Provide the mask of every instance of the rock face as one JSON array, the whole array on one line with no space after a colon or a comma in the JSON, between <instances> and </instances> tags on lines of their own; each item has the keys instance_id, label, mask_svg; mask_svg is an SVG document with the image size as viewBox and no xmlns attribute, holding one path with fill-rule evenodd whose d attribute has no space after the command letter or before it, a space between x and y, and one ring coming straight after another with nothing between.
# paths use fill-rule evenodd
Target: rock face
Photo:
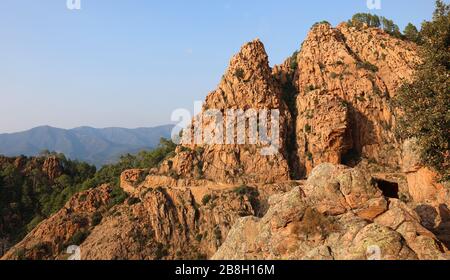
<instances>
[{"instance_id":1,"label":"rock face","mask_svg":"<svg viewBox=\"0 0 450 280\"><path fill-rule=\"evenodd\" d=\"M42 223L21 242L4 255L2 259L68 259L67 248L73 245L80 245L81 260L129 260L186 259L210 259L224 241L231 227L240 217L258 215L266 209L268 197L274 193L291 189L290 185L261 186L261 191L256 188L245 187L238 188L218 186L214 188L158 187L143 186L133 191L134 195L121 204L112 205L111 187L106 185L80 194L72 198L62 210Z\"/></svg>"},{"instance_id":2,"label":"rock face","mask_svg":"<svg viewBox=\"0 0 450 280\"><path fill-rule=\"evenodd\" d=\"M402 170L406 175L408 183L408 190L415 202L424 203L435 201L442 203L450 203L450 195L448 189L442 184L438 182L438 174L428 168L422 166L420 162L420 157L418 153L418 149L414 139L405 141L403 145L403 153Z\"/></svg>"},{"instance_id":3,"label":"rock face","mask_svg":"<svg viewBox=\"0 0 450 280\"><path fill-rule=\"evenodd\" d=\"M290 113L282 98L282 90L272 75L267 55L263 45L259 40L255 40L241 47L241 51L232 58L230 64L217 89L207 96L202 112L203 120L193 120L200 123L203 130L203 139L209 139L206 133L210 131L211 126L215 126L215 119L207 116L207 111L224 113L224 122L235 120L235 125L224 125L223 132L212 129L212 134L232 135L231 144L223 145L224 141L219 141L219 145L190 145L194 142L184 142L186 149L173 159L165 171L174 173L179 176L186 177L196 176L216 181L227 182L267 182L284 181L289 179L289 166L286 140L291 121ZM267 146L259 140L252 145L246 133L245 143L238 144L237 130L240 126L247 127L246 132L247 134L249 125L246 119L238 118L238 112L236 111L234 117L228 114L229 110L241 110L244 115L251 118L253 113L259 113L256 117L260 118L265 115L259 110L268 110L265 116L269 115L271 110L279 110L280 119L279 148L276 154L268 156L262 154L263 150Z\"/></svg>"},{"instance_id":4,"label":"rock face","mask_svg":"<svg viewBox=\"0 0 450 280\"><path fill-rule=\"evenodd\" d=\"M381 191L377 189L363 171L329 164L323 164L314 169L305 186L271 198L269 211L263 218L247 217L238 221L230 232L226 241L214 256L215 260L230 259L334 259L344 260L367 259L372 256L371 250L374 246L380 250L380 258L385 260L426 259L445 259L444 245L430 232L420 225L420 220L417 214L400 201L383 197Z\"/></svg>"},{"instance_id":5,"label":"rock face","mask_svg":"<svg viewBox=\"0 0 450 280\"><path fill-rule=\"evenodd\" d=\"M73 165L78 164L64 158L51 154L37 157L28 157L24 156L14 157L6 157L0 156L0 257L13 245L22 239L25 233L30 231L46 214L49 209L51 204L55 205L56 199L49 199L50 196L54 197L59 196L61 199L61 194L67 192L69 183L75 185L79 184L84 181L86 177L95 172L94 167L85 166L85 170L72 168ZM59 183L66 182L65 186Z\"/></svg>"},{"instance_id":6,"label":"rock face","mask_svg":"<svg viewBox=\"0 0 450 280\"><path fill-rule=\"evenodd\" d=\"M46 158L43 164L42 169L42 170L47 176L52 181L57 178L63 174L63 168L60 161L56 156L53 156Z\"/></svg>"},{"instance_id":7,"label":"rock face","mask_svg":"<svg viewBox=\"0 0 450 280\"><path fill-rule=\"evenodd\" d=\"M211 201L202 206L197 203L189 189L155 188L157 189L148 189L140 195L140 202L130 206L126 205L116 208L114 214L106 219L94 229L86 241L81 245L82 259L173 259L204 259L211 256L221 244L224 238L239 215L253 215L254 211L250 202L246 197L230 192L223 192L211 195Z\"/></svg>"},{"instance_id":8,"label":"rock face","mask_svg":"<svg viewBox=\"0 0 450 280\"><path fill-rule=\"evenodd\" d=\"M363 156L384 165L399 167L400 147L394 136L392 128L395 124L394 111L390 101L403 80L411 79L414 63L418 61L415 44L393 38L379 29L371 28L358 29L342 24L334 28L327 24L319 24L312 29L303 44L300 52L289 59L283 65L275 67L274 72L286 89L285 94L292 95L296 119L296 142L300 173L307 174L316 166L324 162L352 164L352 158Z\"/></svg>"},{"instance_id":9,"label":"rock face","mask_svg":"<svg viewBox=\"0 0 450 280\"><path fill-rule=\"evenodd\" d=\"M96 223L95 220L101 217L101 211L105 211L106 205L110 197L111 187L104 185L92 190L76 195L57 213L39 225L27 235L24 239L9 250L2 258L12 260L42 260L63 259L69 257L66 254L66 248L71 245L79 245L89 233L89 229Z\"/></svg>"},{"instance_id":10,"label":"rock face","mask_svg":"<svg viewBox=\"0 0 450 280\"><path fill-rule=\"evenodd\" d=\"M437 236L448 247L450 247L450 193L449 182L445 183L439 183L437 174L428 168L421 166L418 153L418 149L414 139L406 141L403 146L403 152L402 171L406 174L408 191L414 203L413 207L420 217L423 225Z\"/></svg>"},{"instance_id":11,"label":"rock face","mask_svg":"<svg viewBox=\"0 0 450 280\"><path fill-rule=\"evenodd\" d=\"M125 170L120 177L120 186L129 196L124 202L115 200L110 187L104 186L75 196L64 209L45 221L5 255L3 259L66 259L65 248L69 245L80 245L82 259L272 259L444 259L450 240L450 196L446 185L438 183L435 174L418 163L416 153L410 144L397 141L394 134L396 112L390 102L403 80L411 79L414 65L418 60L415 44L395 38L376 28L355 28L342 24L335 28L321 23L311 30L300 51L280 65L271 69L263 44L258 40L245 44L233 58L217 89L208 94L200 115L195 117L189 129L183 133L183 143L177 147L175 154L153 169ZM228 114L232 110L245 112L279 110L279 152L268 155L263 153L269 143L260 139L250 144L247 134L244 143L238 143L236 128L241 126L250 131L248 120ZM186 135L193 134L195 126L202 127L201 140L214 139L218 142L206 144L195 138L187 141ZM224 125L223 130L212 129L217 120L214 116L223 115L225 124L236 118L236 125ZM218 141L233 135L231 142ZM265 114L258 122L270 119Z\"/></svg>"},{"instance_id":12,"label":"rock face","mask_svg":"<svg viewBox=\"0 0 450 280\"><path fill-rule=\"evenodd\" d=\"M417 47L412 43L397 39L376 28L357 29L341 23L336 29L327 24L321 24L314 27L308 35L300 51L283 64L270 69L267 55L261 42L256 40L245 45L233 58L217 89L207 96L203 109L202 116L208 109L224 113L231 109L249 110L276 109L280 111L280 141L279 154L270 157L261 155L261 145L203 145L192 142L185 143L184 148L159 172L184 177L192 177L224 182L266 183L290 179L297 179L309 174L314 167L325 162L340 164L356 165L356 159L363 157L393 169L400 169L401 145L394 136L395 114L391 101L402 82L411 79L414 65L418 62ZM207 131L215 123L213 117L193 120ZM236 132L226 126L223 131L213 131L213 136Z\"/></svg>"}]
</instances>

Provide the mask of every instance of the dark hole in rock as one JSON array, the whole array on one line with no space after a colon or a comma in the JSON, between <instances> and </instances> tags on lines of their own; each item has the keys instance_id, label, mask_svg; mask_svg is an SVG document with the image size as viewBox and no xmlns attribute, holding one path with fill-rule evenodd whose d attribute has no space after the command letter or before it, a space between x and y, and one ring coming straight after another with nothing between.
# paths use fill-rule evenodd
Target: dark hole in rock
<instances>
[{"instance_id":1,"label":"dark hole in rock","mask_svg":"<svg viewBox=\"0 0 450 280\"><path fill-rule=\"evenodd\" d=\"M379 179L374 179L375 184L382 192L385 197L399 199L399 187L398 183L392 182L387 181Z\"/></svg>"},{"instance_id":2,"label":"dark hole in rock","mask_svg":"<svg viewBox=\"0 0 450 280\"><path fill-rule=\"evenodd\" d=\"M360 152L353 148L346 153L342 155L341 162L341 163L350 167L354 167L360 163L361 161L361 157Z\"/></svg>"}]
</instances>

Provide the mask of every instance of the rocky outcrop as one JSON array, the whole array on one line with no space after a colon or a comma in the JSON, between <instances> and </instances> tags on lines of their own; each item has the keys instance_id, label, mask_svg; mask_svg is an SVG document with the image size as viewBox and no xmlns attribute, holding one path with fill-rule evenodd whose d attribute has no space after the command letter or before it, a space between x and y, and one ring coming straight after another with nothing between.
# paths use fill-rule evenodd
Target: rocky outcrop
<instances>
[{"instance_id":1,"label":"rocky outcrop","mask_svg":"<svg viewBox=\"0 0 450 280\"><path fill-rule=\"evenodd\" d=\"M300 174L309 174L314 167L324 162L355 164L354 159L364 157L384 165L398 168L400 159L400 145L394 136L393 129L395 125L395 113L390 101L403 80L411 79L414 65L417 60L416 48L414 44L393 38L381 30L374 28L357 29L341 23L336 29L327 24L320 24L312 28L299 53L290 58L282 65L275 67L274 74L282 84L293 103L296 127L296 143L299 162Z\"/></svg>"},{"instance_id":2,"label":"rocky outcrop","mask_svg":"<svg viewBox=\"0 0 450 280\"><path fill-rule=\"evenodd\" d=\"M6 157L0 156L0 257L13 245L22 239L25 233L29 232L54 206L60 203L61 208L66 200L61 199L65 194L73 192L68 188L72 188L81 183L95 172L95 168L81 163L71 161L53 154L36 157L27 157L23 156L15 157ZM85 167L77 169L73 167L79 164Z\"/></svg>"},{"instance_id":3,"label":"rocky outcrop","mask_svg":"<svg viewBox=\"0 0 450 280\"><path fill-rule=\"evenodd\" d=\"M226 241L212 259L341 259L367 259L373 256L373 250L380 253L379 258L386 260L425 259L445 259L445 246L429 231L420 225L420 220L417 214L400 201L395 199L385 199L364 171L328 164L323 164L314 169L305 186L271 198L269 211L263 218L247 217L238 221L230 232Z\"/></svg>"},{"instance_id":4,"label":"rocky outcrop","mask_svg":"<svg viewBox=\"0 0 450 280\"><path fill-rule=\"evenodd\" d=\"M450 248L450 187L449 182L439 182L439 177L437 173L424 166L420 163L419 149L414 139L406 140L403 146L402 171L406 174L408 191L411 197L412 202L411 206L420 217L422 224L436 235L443 242Z\"/></svg>"},{"instance_id":5,"label":"rocky outcrop","mask_svg":"<svg viewBox=\"0 0 450 280\"><path fill-rule=\"evenodd\" d=\"M166 163L160 173L171 174L182 177L204 178L222 182L272 182L290 179L296 179L309 174L314 167L325 162L355 166L361 157L396 170L400 167L401 145L394 135L395 113L391 100L403 81L411 79L414 65L418 60L416 46L412 43L397 39L378 29L365 27L358 29L342 24L334 28L327 24L319 24L312 29L303 44L301 50L283 64L270 69L267 56L261 42L257 40L244 45L239 53L234 56L217 89L207 96L202 114L211 109L224 113L229 109L242 110L280 109L280 134L281 144L277 155L268 157L260 154L261 145L202 145L191 142L178 151L177 156ZM215 121L204 117L201 121L197 117L193 121L201 123L201 127L207 130ZM227 135L227 126L224 131L214 132Z\"/></svg>"},{"instance_id":6,"label":"rocky outcrop","mask_svg":"<svg viewBox=\"0 0 450 280\"><path fill-rule=\"evenodd\" d=\"M145 179L148 174L148 170L136 169L130 169L132 170L127 170L121 173L120 180L120 185L121 187L125 192L133 194L138 187Z\"/></svg>"},{"instance_id":7,"label":"rocky outcrop","mask_svg":"<svg viewBox=\"0 0 450 280\"><path fill-rule=\"evenodd\" d=\"M301 163L305 168L305 172L308 173L318 164L327 162L337 164L343 163L343 156L353 148L352 129L350 119L350 109L346 101L336 96L328 95L324 95L317 92L309 94L307 98L300 98L297 100L298 116L296 124L297 130L297 150L302 152L297 154L301 155Z\"/></svg>"},{"instance_id":8,"label":"rocky outcrop","mask_svg":"<svg viewBox=\"0 0 450 280\"><path fill-rule=\"evenodd\" d=\"M137 203L133 205L123 205L114 209L114 214L105 218L101 224L94 229L87 239L81 246L81 253L82 259L132 259L136 260L143 259L153 260L158 259L205 259L212 256L219 246L239 215L253 215L254 211L249 199L245 196L240 196L233 192L212 193L207 200L197 202L189 189L154 188L156 189L148 189L140 195Z\"/></svg>"},{"instance_id":9,"label":"rocky outcrop","mask_svg":"<svg viewBox=\"0 0 450 280\"><path fill-rule=\"evenodd\" d=\"M25 239L10 250L2 259L66 259L69 255L65 252L70 245L79 245L82 260L107 260L128 259L132 260L181 259L202 259L211 258L226 238L231 227L240 217L262 215L267 209L267 202L270 195L292 189L292 184L279 184L268 186L264 185L252 187L244 186L231 186L189 187L154 187L144 184L132 191L132 196L123 202L116 205L109 186L102 186L77 195L59 212L36 227Z\"/></svg>"},{"instance_id":10,"label":"rocky outcrop","mask_svg":"<svg viewBox=\"0 0 450 280\"><path fill-rule=\"evenodd\" d=\"M200 115L194 118L190 127L183 134L183 143L156 168L125 170L120 177L120 187L129 196L124 201L114 198L116 190L103 186L75 196L62 210L41 224L5 255L3 259L64 259L66 245L80 245L82 259L242 259L366 259L379 258L388 260L407 259L444 259L449 243L450 216L448 187L438 182L434 173L420 165L417 155L408 141L404 146L394 135L396 113L391 101L402 82L412 78L414 64L418 62L415 44L392 37L379 29L363 27L359 29L342 24L334 28L327 24L318 24L310 31L300 51L280 65L271 68L263 45L258 39L246 44L232 59L217 88L207 96ZM251 144L246 134L244 143L238 143L236 127L244 127L247 134L251 128L248 120L229 113L278 110L280 116L278 152L267 155L263 152L271 142L260 139ZM52 177L59 167L49 159L44 170ZM224 116L222 130L216 127L217 115ZM202 134L190 139L196 126L202 128ZM227 122L236 119L236 124L229 126ZM228 134L232 136L231 142L226 142ZM260 122L270 118L264 115ZM22 166L19 159L14 165Z\"/></svg>"},{"instance_id":11,"label":"rocky outcrop","mask_svg":"<svg viewBox=\"0 0 450 280\"><path fill-rule=\"evenodd\" d=\"M52 181L59 177L63 174L63 167L61 164L60 160L55 156L51 156L46 158L44 162L42 167L42 171L46 174L48 178Z\"/></svg>"},{"instance_id":12,"label":"rocky outcrop","mask_svg":"<svg viewBox=\"0 0 450 280\"><path fill-rule=\"evenodd\" d=\"M414 139L411 139L404 142L402 149L402 172L406 174L408 185L408 190L415 202L421 203L434 202L450 204L450 193L448 188L439 182L439 176L437 173L421 164L419 153L419 149Z\"/></svg>"},{"instance_id":13,"label":"rocky outcrop","mask_svg":"<svg viewBox=\"0 0 450 280\"><path fill-rule=\"evenodd\" d=\"M224 140L217 144L209 142L205 145L193 145L194 141L184 141L184 148L180 150L176 157L170 160L170 164L166 164L165 172L170 172L182 177L190 177L195 176L217 181L230 183L247 182L247 183L284 181L289 179L289 166L286 140L291 121L291 116L282 98L282 92L280 87L273 77L266 52L262 43L257 39L241 47L241 51L232 58L230 64L217 89L207 96L201 115L203 119L195 118L194 123L198 122L203 131L203 140L207 140L210 131L213 139L219 134L223 135ZM262 118L269 116L271 110L279 110L280 121L279 146L273 155L264 155L263 150L268 145L259 139L253 144L249 138L249 124L247 120L253 117ZM224 113L223 131L212 129L216 123L216 118L208 117L208 112ZM237 130L241 127L245 127L245 142L239 143ZM235 115L228 114L229 110L241 110L244 118L239 117L239 112L235 111ZM229 144L226 135L233 135ZM225 125L230 121L234 121L235 125ZM269 110L264 115L260 110ZM272 124L269 120L268 125Z\"/></svg>"},{"instance_id":14,"label":"rocky outcrop","mask_svg":"<svg viewBox=\"0 0 450 280\"><path fill-rule=\"evenodd\" d=\"M68 246L75 245L79 245L86 237L101 217L101 213L106 211L106 207L110 197L111 188L107 185L75 195L60 211L40 224L33 230L20 242L10 249L2 258L5 260L44 260L63 259L68 257L66 250Z\"/></svg>"},{"instance_id":15,"label":"rocky outcrop","mask_svg":"<svg viewBox=\"0 0 450 280\"><path fill-rule=\"evenodd\" d=\"M194 118L193 123L203 128L203 140L208 137L206 132L215 124L215 119L204 115L210 109L226 115L223 123L232 118L225 114L229 109L240 110L276 109L280 111L280 146L276 155L268 156L261 155L261 145L231 144L227 145L201 144L190 141L177 151L176 156L165 163L157 175L170 174L180 177L204 178L218 182L240 182L244 183L269 182L300 178L308 175L315 166L325 162L355 166L362 157L397 171L400 167L401 144L394 135L395 119L395 110L391 103L395 93L403 81L411 79L415 65L418 61L417 48L413 43L397 39L378 29L365 27L357 28L341 24L336 29L327 24L319 24L312 29L303 43L300 51L280 65L270 69L267 55L261 42L256 40L245 45L233 58L217 89L207 96L201 116ZM223 131L212 131L213 138L219 134L225 137L230 131L236 140L235 129L225 126Z\"/></svg>"}]
</instances>

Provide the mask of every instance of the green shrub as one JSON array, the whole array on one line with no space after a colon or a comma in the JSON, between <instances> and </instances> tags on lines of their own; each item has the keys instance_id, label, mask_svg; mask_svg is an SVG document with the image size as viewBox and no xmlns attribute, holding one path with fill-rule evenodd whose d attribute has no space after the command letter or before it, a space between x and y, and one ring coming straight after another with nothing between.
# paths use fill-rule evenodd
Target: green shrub
<instances>
[{"instance_id":1,"label":"green shrub","mask_svg":"<svg viewBox=\"0 0 450 280\"><path fill-rule=\"evenodd\" d=\"M258 189L244 185L240 185L242 186L237 187L232 191L237 194L241 197L242 197L246 196L249 200L252 205L256 210L257 206L258 208L260 203L258 199L259 195Z\"/></svg>"},{"instance_id":2,"label":"green shrub","mask_svg":"<svg viewBox=\"0 0 450 280\"><path fill-rule=\"evenodd\" d=\"M306 124L304 128L305 133L311 133L312 132L312 128L311 126L312 125Z\"/></svg>"},{"instance_id":3,"label":"green shrub","mask_svg":"<svg viewBox=\"0 0 450 280\"><path fill-rule=\"evenodd\" d=\"M295 51L290 58L290 68L293 72L294 71L298 69L298 57L299 51Z\"/></svg>"},{"instance_id":4,"label":"green shrub","mask_svg":"<svg viewBox=\"0 0 450 280\"><path fill-rule=\"evenodd\" d=\"M211 200L212 198L211 194L206 194L202 199L202 203L203 205L207 205Z\"/></svg>"},{"instance_id":5,"label":"green shrub","mask_svg":"<svg viewBox=\"0 0 450 280\"><path fill-rule=\"evenodd\" d=\"M374 65L369 62L364 62L358 61L357 64L357 68L360 69L364 69L368 70L372 72L378 72L379 70L379 68L375 65Z\"/></svg>"},{"instance_id":6,"label":"green shrub","mask_svg":"<svg viewBox=\"0 0 450 280\"><path fill-rule=\"evenodd\" d=\"M310 85L305 88L305 93L308 93L315 90L317 88L313 85Z\"/></svg>"},{"instance_id":7,"label":"green shrub","mask_svg":"<svg viewBox=\"0 0 450 280\"><path fill-rule=\"evenodd\" d=\"M241 68L237 68L235 71L234 75L240 80L242 80L244 77L245 73L243 69Z\"/></svg>"},{"instance_id":8,"label":"green shrub","mask_svg":"<svg viewBox=\"0 0 450 280\"><path fill-rule=\"evenodd\" d=\"M81 227L86 227L89 223L87 218L82 214L74 214L72 217L72 222L77 225Z\"/></svg>"},{"instance_id":9,"label":"green shrub","mask_svg":"<svg viewBox=\"0 0 450 280\"><path fill-rule=\"evenodd\" d=\"M155 258L156 260L160 260L165 257L168 256L168 249L165 245L161 243L157 243L155 254Z\"/></svg>"},{"instance_id":10,"label":"green shrub","mask_svg":"<svg viewBox=\"0 0 450 280\"><path fill-rule=\"evenodd\" d=\"M197 157L199 157L203 156L205 150L204 147L198 146L197 146L194 151L195 151Z\"/></svg>"},{"instance_id":11,"label":"green shrub","mask_svg":"<svg viewBox=\"0 0 450 280\"><path fill-rule=\"evenodd\" d=\"M214 230L214 236L216 240L221 240L222 238L222 233L220 227L217 226Z\"/></svg>"},{"instance_id":12,"label":"green shrub","mask_svg":"<svg viewBox=\"0 0 450 280\"><path fill-rule=\"evenodd\" d=\"M100 224L103 218L101 213L97 211L97 212L94 213L91 219L91 224L92 226L96 226Z\"/></svg>"},{"instance_id":13,"label":"green shrub","mask_svg":"<svg viewBox=\"0 0 450 280\"><path fill-rule=\"evenodd\" d=\"M344 100L343 101L342 99L340 103L343 108L348 108L349 106L348 102Z\"/></svg>"},{"instance_id":14,"label":"green shrub","mask_svg":"<svg viewBox=\"0 0 450 280\"><path fill-rule=\"evenodd\" d=\"M87 198L87 194L81 194L79 197L79 201L81 202L85 202Z\"/></svg>"},{"instance_id":15,"label":"green shrub","mask_svg":"<svg viewBox=\"0 0 450 280\"><path fill-rule=\"evenodd\" d=\"M312 109L308 110L304 113L306 113L306 118L309 119L313 119L314 117L314 111L315 110Z\"/></svg>"},{"instance_id":16,"label":"green shrub","mask_svg":"<svg viewBox=\"0 0 450 280\"><path fill-rule=\"evenodd\" d=\"M36 216L30 221L26 227L26 229L28 233L32 231L36 226L44 220L44 218L42 216L38 215Z\"/></svg>"},{"instance_id":17,"label":"green shrub","mask_svg":"<svg viewBox=\"0 0 450 280\"><path fill-rule=\"evenodd\" d=\"M245 195L247 194L250 187L249 187L245 185L240 185L242 186L237 187L233 190L234 192L240 195Z\"/></svg>"},{"instance_id":18,"label":"green shrub","mask_svg":"<svg viewBox=\"0 0 450 280\"><path fill-rule=\"evenodd\" d=\"M130 206L140 203L142 201L138 198L136 197L132 197L127 200L127 204Z\"/></svg>"},{"instance_id":19,"label":"green shrub","mask_svg":"<svg viewBox=\"0 0 450 280\"><path fill-rule=\"evenodd\" d=\"M180 152L191 152L192 150L188 147L184 146L180 146Z\"/></svg>"},{"instance_id":20,"label":"green shrub","mask_svg":"<svg viewBox=\"0 0 450 280\"><path fill-rule=\"evenodd\" d=\"M356 99L360 102L365 102L366 100L364 96L357 96Z\"/></svg>"},{"instance_id":21,"label":"green shrub","mask_svg":"<svg viewBox=\"0 0 450 280\"><path fill-rule=\"evenodd\" d=\"M328 21L324 20L323 21L317 22L313 24L313 27L315 27L319 25L325 24L326 25L331 25Z\"/></svg>"},{"instance_id":22,"label":"green shrub","mask_svg":"<svg viewBox=\"0 0 450 280\"><path fill-rule=\"evenodd\" d=\"M115 206L116 205L121 204L127 199L129 195L125 192L123 190L121 187L115 186L112 191L110 195L110 198L108 202L108 208L111 208Z\"/></svg>"},{"instance_id":23,"label":"green shrub","mask_svg":"<svg viewBox=\"0 0 450 280\"><path fill-rule=\"evenodd\" d=\"M85 241L89 234L89 232L85 230L78 230L72 237L69 242L68 245L75 245L79 246L80 245Z\"/></svg>"},{"instance_id":24,"label":"green shrub","mask_svg":"<svg viewBox=\"0 0 450 280\"><path fill-rule=\"evenodd\" d=\"M171 170L168 172L168 176L173 178L175 179L179 179L180 176L179 175L175 170Z\"/></svg>"},{"instance_id":25,"label":"green shrub","mask_svg":"<svg viewBox=\"0 0 450 280\"><path fill-rule=\"evenodd\" d=\"M203 238L203 235L201 234L197 234L195 238L197 242L201 242Z\"/></svg>"},{"instance_id":26,"label":"green shrub","mask_svg":"<svg viewBox=\"0 0 450 280\"><path fill-rule=\"evenodd\" d=\"M331 71L330 76L331 79L335 79L340 76L340 75L334 72L332 72Z\"/></svg>"},{"instance_id":27,"label":"green shrub","mask_svg":"<svg viewBox=\"0 0 450 280\"><path fill-rule=\"evenodd\" d=\"M48 243L42 242L40 242L33 246L32 251L33 251L37 254L41 256L50 254L52 250L50 245Z\"/></svg>"}]
</instances>

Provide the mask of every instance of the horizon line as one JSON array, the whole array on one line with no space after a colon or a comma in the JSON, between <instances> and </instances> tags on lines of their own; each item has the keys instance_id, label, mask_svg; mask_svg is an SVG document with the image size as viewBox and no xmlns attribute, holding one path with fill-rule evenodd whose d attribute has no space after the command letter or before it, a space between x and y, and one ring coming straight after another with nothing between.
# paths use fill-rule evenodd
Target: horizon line
<instances>
[{"instance_id":1,"label":"horizon line","mask_svg":"<svg viewBox=\"0 0 450 280\"><path fill-rule=\"evenodd\" d=\"M175 128L176 124L170 123L167 124L156 125L150 126L128 127L113 126L103 127L97 127L85 125L78 126L70 128L64 128L48 125L41 125L32 127L28 129L21 130L13 132L0 132L0 135L8 135L27 132L32 130L34 129L45 128L49 128L61 130L68 131L85 128L98 130L113 129L138 130L136 129L149 129L167 127L171 126Z\"/></svg>"}]
</instances>

